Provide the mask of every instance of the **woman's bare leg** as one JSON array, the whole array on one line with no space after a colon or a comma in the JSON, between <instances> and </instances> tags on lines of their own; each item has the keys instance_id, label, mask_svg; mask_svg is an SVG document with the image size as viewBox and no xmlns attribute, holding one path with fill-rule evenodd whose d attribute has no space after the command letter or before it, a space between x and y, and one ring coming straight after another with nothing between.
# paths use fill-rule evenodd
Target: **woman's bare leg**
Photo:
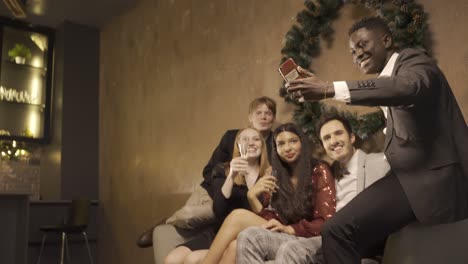
<instances>
[{"instance_id":1,"label":"woman's bare leg","mask_svg":"<svg viewBox=\"0 0 468 264\"><path fill-rule=\"evenodd\" d=\"M209 250L195 250L197 251L193 251L184 258L184 260L183 264L197 264L201 263L201 262L206 255L208 251Z\"/></svg>"},{"instance_id":2,"label":"woman's bare leg","mask_svg":"<svg viewBox=\"0 0 468 264\"><path fill-rule=\"evenodd\" d=\"M237 243L237 239L230 243L228 247L225 251L220 262L220 264L235 264L236 262L236 257Z\"/></svg>"},{"instance_id":3,"label":"woman's bare leg","mask_svg":"<svg viewBox=\"0 0 468 264\"><path fill-rule=\"evenodd\" d=\"M183 264L184 262L185 257L189 255L192 251L187 247L183 246L179 246L172 250L166 257L164 261L164 264Z\"/></svg>"},{"instance_id":4,"label":"woman's bare leg","mask_svg":"<svg viewBox=\"0 0 468 264\"><path fill-rule=\"evenodd\" d=\"M218 264L223 256L224 252L228 247L231 242L235 240L239 232L250 226L260 226L268 221L254 213L250 211L243 209L236 209L230 213L224 221L213 242L207 254L202 263L205 264Z\"/></svg>"}]
</instances>

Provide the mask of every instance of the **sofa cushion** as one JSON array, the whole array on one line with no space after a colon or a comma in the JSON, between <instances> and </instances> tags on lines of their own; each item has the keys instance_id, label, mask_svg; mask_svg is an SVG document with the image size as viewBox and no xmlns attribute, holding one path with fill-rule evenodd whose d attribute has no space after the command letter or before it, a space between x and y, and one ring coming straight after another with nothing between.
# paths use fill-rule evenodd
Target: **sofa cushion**
<instances>
[{"instance_id":1,"label":"sofa cushion","mask_svg":"<svg viewBox=\"0 0 468 264\"><path fill-rule=\"evenodd\" d=\"M466 244L468 236L468 220L458 222L449 224L432 225L432 226L415 223L409 225L389 237L386 245L383 262L385 264L392 264L396 263L401 264L438 264L442 263L459 264L464 264L468 263L468 252Z\"/></svg>"},{"instance_id":2,"label":"sofa cushion","mask_svg":"<svg viewBox=\"0 0 468 264\"><path fill-rule=\"evenodd\" d=\"M197 185L195 189L183 207L175 212L175 213L166 220L166 224L170 224L180 228L187 229L194 229L198 228L203 227L210 224L214 222L214 215L212 207L213 201L204 188L199 185Z\"/></svg>"}]
</instances>

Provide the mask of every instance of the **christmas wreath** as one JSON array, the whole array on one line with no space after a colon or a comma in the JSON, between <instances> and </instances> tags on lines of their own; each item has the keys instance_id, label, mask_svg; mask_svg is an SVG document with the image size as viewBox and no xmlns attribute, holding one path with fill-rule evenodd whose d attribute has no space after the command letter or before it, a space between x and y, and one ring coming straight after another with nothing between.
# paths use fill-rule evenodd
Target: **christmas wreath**
<instances>
[{"instance_id":1,"label":"christmas wreath","mask_svg":"<svg viewBox=\"0 0 468 264\"><path fill-rule=\"evenodd\" d=\"M305 9L299 12L296 17L297 24L293 25L285 37L285 45L281 51L282 57L281 64L288 58L293 58L297 64L304 68L309 69L314 58L320 54L320 39L331 42L334 31L331 24L338 14L338 10L342 7L345 1L341 0L304 0ZM377 15L386 20L392 33L395 47L399 49L410 47L425 49L425 35L427 31L426 15L421 5L411 0L395 0L391 1L377 0L351 0L350 3L366 8L375 10ZM365 139L379 130L385 125L384 114L380 111L359 116L350 112L340 112L336 109L319 102L311 102L299 103L288 98L284 86L280 90L280 95L289 103L295 104L294 119L297 124L302 127L314 144L319 144L316 128L317 122L323 112L334 112L348 119L356 135L361 139Z\"/></svg>"}]
</instances>

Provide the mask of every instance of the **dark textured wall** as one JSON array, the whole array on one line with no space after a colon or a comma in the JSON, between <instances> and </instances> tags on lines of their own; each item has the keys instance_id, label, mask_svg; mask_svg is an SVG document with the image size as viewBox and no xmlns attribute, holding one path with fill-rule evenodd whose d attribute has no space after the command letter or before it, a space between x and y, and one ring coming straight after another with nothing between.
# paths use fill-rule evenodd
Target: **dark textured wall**
<instances>
[{"instance_id":1,"label":"dark textured wall","mask_svg":"<svg viewBox=\"0 0 468 264\"><path fill-rule=\"evenodd\" d=\"M49 144L43 146L41 156L40 167L41 165L40 182L40 195L42 199L48 200L52 199L55 200L60 199L61 192L60 191L61 181L60 177L61 173L62 137L63 104L64 50L64 39L65 29L63 24L56 28L55 35L54 60L53 89L52 103L51 110L52 108L50 135L51 139Z\"/></svg>"},{"instance_id":2,"label":"dark textured wall","mask_svg":"<svg viewBox=\"0 0 468 264\"><path fill-rule=\"evenodd\" d=\"M61 199L70 199L79 198L98 199L98 126L99 64L99 29L85 26L65 21L64 48L63 89L62 151L61 182Z\"/></svg>"},{"instance_id":3,"label":"dark textured wall","mask_svg":"<svg viewBox=\"0 0 468 264\"><path fill-rule=\"evenodd\" d=\"M56 40L54 74L53 111L52 118L51 143L43 147L41 158L41 197L45 200L51 200L80 198L98 199L98 132L99 58L99 30L70 22L64 22L56 28Z\"/></svg>"},{"instance_id":4,"label":"dark textured wall","mask_svg":"<svg viewBox=\"0 0 468 264\"><path fill-rule=\"evenodd\" d=\"M175 0L167 1L141 0L136 8L108 23L101 32L100 82L100 203L102 211L99 241L100 263L151 263L152 251L137 249L134 242L141 231L165 217L179 207L195 185L201 181L201 170L225 129L246 126L246 108L250 100L261 95L268 95L277 99L279 104L278 120L282 122L290 119L291 109L276 96L281 80L277 72L284 35L293 23L296 13L302 9L303 1L208 0L204 1ZM468 50L467 3L463 0L455 0L448 3L425 0L421 2L430 16L429 21L432 32L434 53L453 88L465 116L468 117ZM320 58L314 62L313 68L323 79L365 78L353 67L348 50L347 27L363 13L345 5L334 24L335 39L331 46L324 45ZM360 113L371 110L359 107Z\"/></svg>"}]
</instances>

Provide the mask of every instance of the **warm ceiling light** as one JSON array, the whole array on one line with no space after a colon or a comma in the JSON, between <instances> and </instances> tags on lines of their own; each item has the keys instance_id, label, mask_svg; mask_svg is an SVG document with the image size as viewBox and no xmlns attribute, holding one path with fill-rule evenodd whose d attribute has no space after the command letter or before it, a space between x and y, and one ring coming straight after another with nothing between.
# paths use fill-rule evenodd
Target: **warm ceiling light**
<instances>
[{"instance_id":1,"label":"warm ceiling light","mask_svg":"<svg viewBox=\"0 0 468 264\"><path fill-rule=\"evenodd\" d=\"M47 38L46 36L41 34L37 34L33 33L30 37L31 39L42 52L46 51L47 49Z\"/></svg>"},{"instance_id":2,"label":"warm ceiling light","mask_svg":"<svg viewBox=\"0 0 468 264\"><path fill-rule=\"evenodd\" d=\"M14 17L19 18L25 18L26 16L26 8L25 6L26 0L3 0L3 1Z\"/></svg>"}]
</instances>

